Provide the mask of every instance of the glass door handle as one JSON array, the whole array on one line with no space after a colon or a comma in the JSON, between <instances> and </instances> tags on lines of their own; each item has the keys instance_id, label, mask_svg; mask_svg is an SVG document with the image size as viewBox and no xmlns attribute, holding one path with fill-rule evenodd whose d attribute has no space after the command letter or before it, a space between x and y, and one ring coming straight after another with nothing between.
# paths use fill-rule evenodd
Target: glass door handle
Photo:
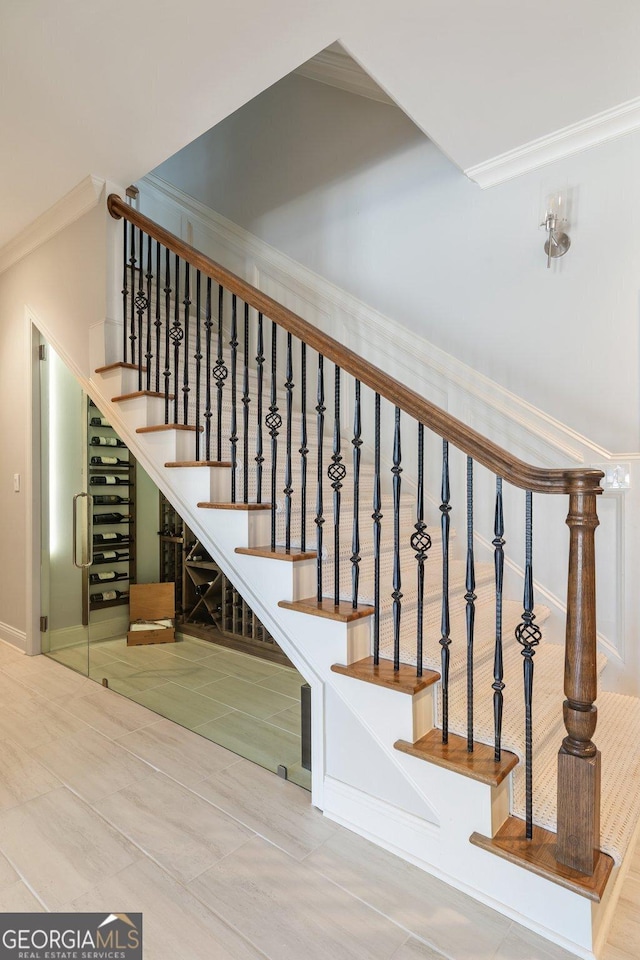
<instances>
[{"instance_id":1,"label":"glass door handle","mask_svg":"<svg viewBox=\"0 0 640 960\"><path fill-rule=\"evenodd\" d=\"M73 497L73 563L76 568L81 569L85 569L89 567L93 564L93 496L85 492L81 492ZM86 552L87 560L85 563L79 563L77 555L77 518L78 502L81 498L86 500L87 518L87 522L86 526L87 532Z\"/></svg>"}]
</instances>

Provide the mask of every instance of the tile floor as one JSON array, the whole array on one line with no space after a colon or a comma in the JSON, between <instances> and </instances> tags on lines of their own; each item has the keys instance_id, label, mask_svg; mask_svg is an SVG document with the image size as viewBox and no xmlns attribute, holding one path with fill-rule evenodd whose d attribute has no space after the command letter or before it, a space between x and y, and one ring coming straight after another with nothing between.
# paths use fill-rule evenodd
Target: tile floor
<instances>
[{"instance_id":1,"label":"tile floor","mask_svg":"<svg viewBox=\"0 0 640 960\"><path fill-rule=\"evenodd\" d=\"M310 790L310 772L301 767L300 708L300 687L305 681L296 670L191 637L184 637L175 643L128 647L124 638L92 642L89 654L89 676L99 682L106 677L110 688L163 716L274 772L281 764L287 767L288 779ZM87 646L74 646L50 653L50 657L81 673L87 673Z\"/></svg>"},{"instance_id":2,"label":"tile floor","mask_svg":"<svg viewBox=\"0 0 640 960\"><path fill-rule=\"evenodd\" d=\"M27 658L0 642L0 911L58 910L144 912L145 960L372 960L570 960L572 955L326 819L311 806L308 793L200 736L44 657ZM602 960L636 960L640 955L640 854L635 855Z\"/></svg>"}]
</instances>

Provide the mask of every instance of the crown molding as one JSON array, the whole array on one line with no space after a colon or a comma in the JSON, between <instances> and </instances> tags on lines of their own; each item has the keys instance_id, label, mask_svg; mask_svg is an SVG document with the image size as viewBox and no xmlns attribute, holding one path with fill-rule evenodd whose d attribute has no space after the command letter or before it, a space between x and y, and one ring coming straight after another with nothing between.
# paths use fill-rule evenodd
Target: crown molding
<instances>
[{"instance_id":1,"label":"crown molding","mask_svg":"<svg viewBox=\"0 0 640 960\"><path fill-rule=\"evenodd\" d=\"M295 72L307 78L318 81L379 102L393 105L394 101L384 92L362 67L345 52L332 45L299 67Z\"/></svg>"},{"instance_id":2,"label":"crown molding","mask_svg":"<svg viewBox=\"0 0 640 960\"><path fill-rule=\"evenodd\" d=\"M549 135L542 137L464 170L465 175L484 189L517 177L545 165L583 151L597 145L623 136L640 128L640 98L635 98L591 117L563 128Z\"/></svg>"},{"instance_id":3,"label":"crown molding","mask_svg":"<svg viewBox=\"0 0 640 960\"><path fill-rule=\"evenodd\" d=\"M30 224L0 250L0 274L6 270L97 205L104 189L105 181L90 174L39 217Z\"/></svg>"}]
</instances>

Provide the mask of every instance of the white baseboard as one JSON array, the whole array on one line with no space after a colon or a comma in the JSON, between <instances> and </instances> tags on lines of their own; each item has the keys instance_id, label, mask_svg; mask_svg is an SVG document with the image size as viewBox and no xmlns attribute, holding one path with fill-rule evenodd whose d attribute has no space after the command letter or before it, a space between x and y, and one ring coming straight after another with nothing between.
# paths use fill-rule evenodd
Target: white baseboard
<instances>
[{"instance_id":1,"label":"white baseboard","mask_svg":"<svg viewBox=\"0 0 640 960\"><path fill-rule=\"evenodd\" d=\"M26 652L26 634L24 631L20 631L6 623L0 622L0 640L18 649L22 652Z\"/></svg>"}]
</instances>

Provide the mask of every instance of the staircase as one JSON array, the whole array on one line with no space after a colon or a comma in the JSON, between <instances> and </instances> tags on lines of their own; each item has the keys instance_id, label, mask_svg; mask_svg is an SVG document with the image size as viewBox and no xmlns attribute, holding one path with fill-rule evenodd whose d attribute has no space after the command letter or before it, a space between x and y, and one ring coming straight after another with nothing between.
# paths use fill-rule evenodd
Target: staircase
<instances>
[{"instance_id":1,"label":"staircase","mask_svg":"<svg viewBox=\"0 0 640 960\"><path fill-rule=\"evenodd\" d=\"M600 473L592 470L541 470L519 461L112 196L109 212L124 220L122 360L95 371L93 396L142 463L240 590L289 657L313 685L313 802L333 817L588 958L602 942L640 812L636 775L640 769L640 700L611 693L598 694L597 753L594 746L596 685L607 661L595 649L594 536ZM569 497L570 546L566 644L545 640L550 611L534 602L533 493ZM511 507L518 489L523 545L521 596L505 590L505 502ZM376 750L386 773L418 798L422 814L387 803L370 791ZM490 514L492 561L478 562L478 529ZM334 775L337 754L351 766L349 784Z\"/></svg>"}]
</instances>

